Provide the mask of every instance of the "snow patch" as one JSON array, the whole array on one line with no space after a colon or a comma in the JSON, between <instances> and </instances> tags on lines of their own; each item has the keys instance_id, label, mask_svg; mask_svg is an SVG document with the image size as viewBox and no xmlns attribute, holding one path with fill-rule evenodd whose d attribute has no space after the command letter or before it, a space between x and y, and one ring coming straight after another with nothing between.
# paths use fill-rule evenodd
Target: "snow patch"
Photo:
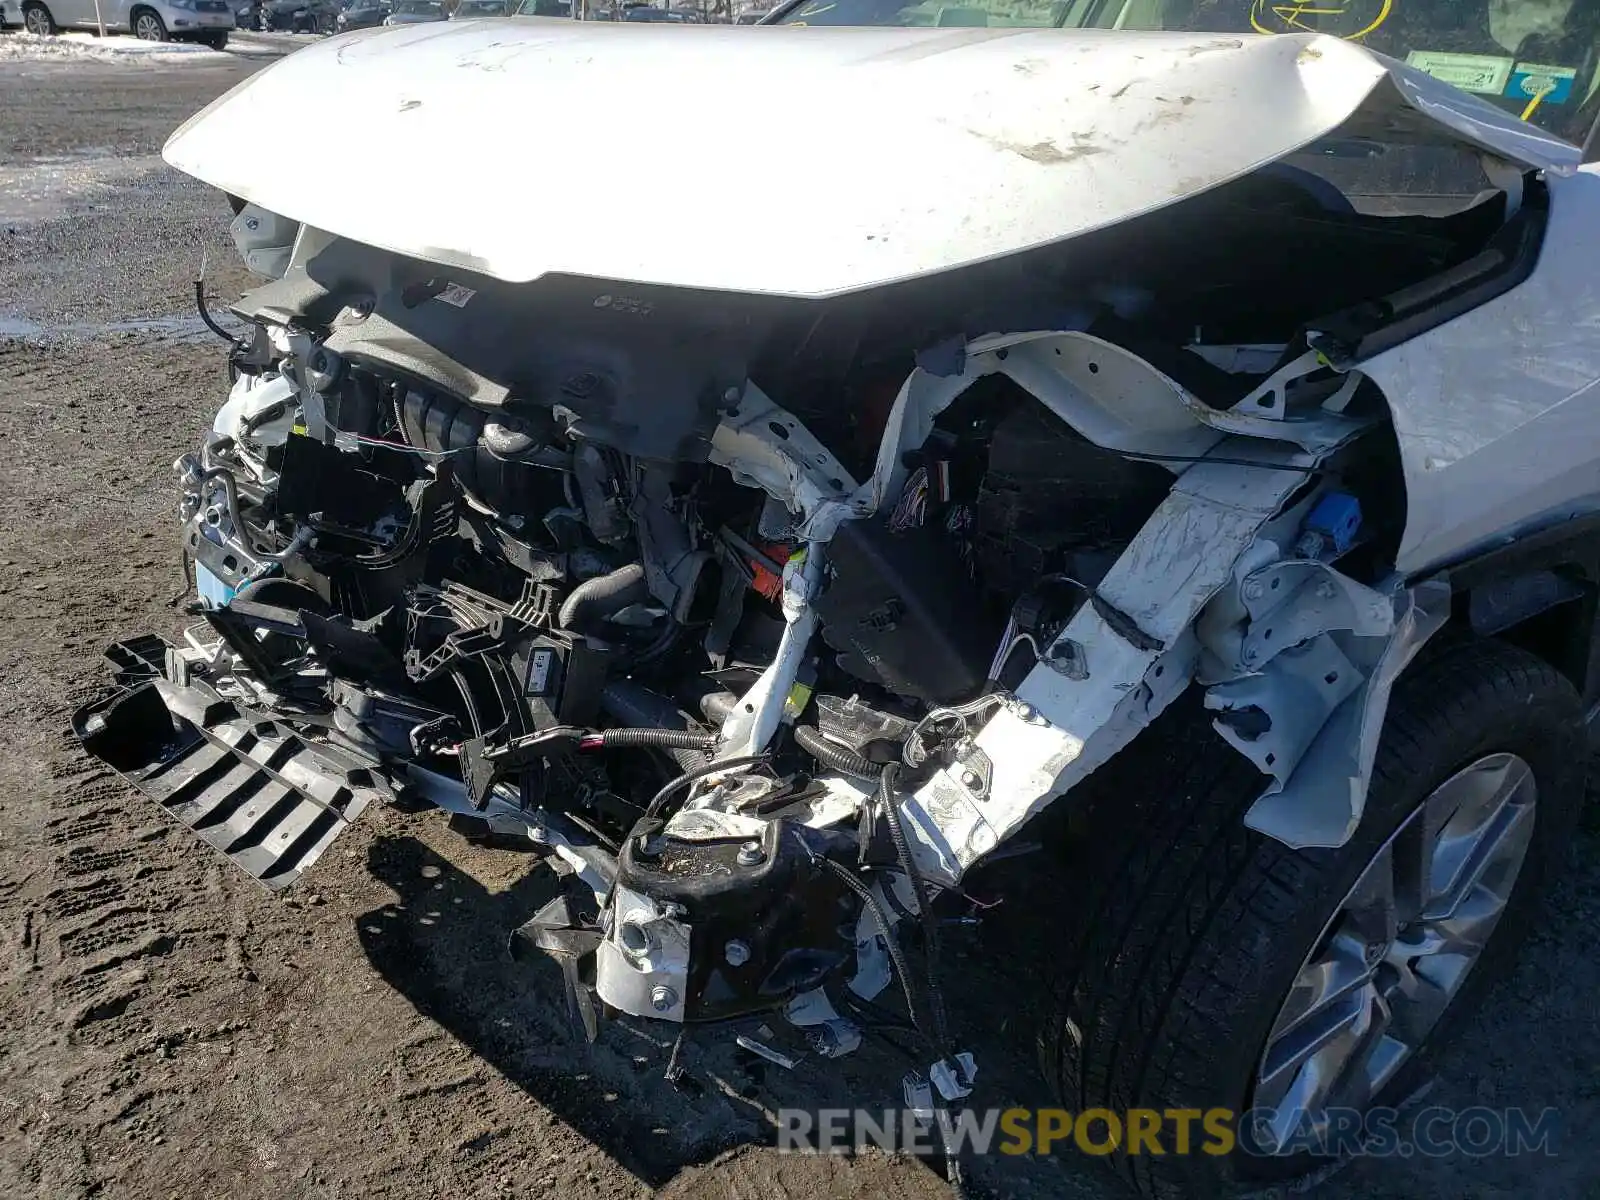
<instances>
[{"instance_id":1,"label":"snow patch","mask_svg":"<svg viewBox=\"0 0 1600 1200\"><path fill-rule=\"evenodd\" d=\"M17 62L75 62L94 61L121 64L146 64L155 65L204 61L221 61L231 57L226 53L192 42L151 42L124 35L111 35L101 38L89 33L71 32L42 37L14 31L0 39L0 63Z\"/></svg>"}]
</instances>

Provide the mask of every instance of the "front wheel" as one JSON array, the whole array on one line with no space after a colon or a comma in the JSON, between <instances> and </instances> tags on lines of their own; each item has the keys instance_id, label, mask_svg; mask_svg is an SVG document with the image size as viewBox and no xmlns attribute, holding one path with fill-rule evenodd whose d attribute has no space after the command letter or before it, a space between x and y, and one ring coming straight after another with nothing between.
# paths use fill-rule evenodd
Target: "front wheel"
<instances>
[{"instance_id":1,"label":"front wheel","mask_svg":"<svg viewBox=\"0 0 1600 1200\"><path fill-rule=\"evenodd\" d=\"M1100 880L1084 898L1085 945L1041 1042L1047 1069L1069 1109L1228 1110L1240 1118L1209 1153L1156 1156L1124 1141L1111 1160L1142 1194L1160 1199L1221 1195L1301 1176L1352 1147L1327 1139L1332 1120L1404 1099L1425 1076L1426 1064L1517 946L1546 870L1564 855L1583 800L1588 739L1580 701L1573 686L1549 665L1520 649L1490 641L1461 641L1428 656L1401 679L1392 697L1360 827L1341 848L1294 850L1246 829L1241 820L1261 785L1244 786L1233 766L1220 760L1195 769L1190 783L1116 808L1102 843Z\"/></svg>"},{"instance_id":2,"label":"front wheel","mask_svg":"<svg viewBox=\"0 0 1600 1200\"><path fill-rule=\"evenodd\" d=\"M140 9L134 17L132 29L136 37L144 41L163 42L168 40L168 31L161 17L149 9Z\"/></svg>"},{"instance_id":3,"label":"front wheel","mask_svg":"<svg viewBox=\"0 0 1600 1200\"><path fill-rule=\"evenodd\" d=\"M23 24L26 31L37 36L50 36L58 31L52 15L43 4L34 3L23 7Z\"/></svg>"}]
</instances>

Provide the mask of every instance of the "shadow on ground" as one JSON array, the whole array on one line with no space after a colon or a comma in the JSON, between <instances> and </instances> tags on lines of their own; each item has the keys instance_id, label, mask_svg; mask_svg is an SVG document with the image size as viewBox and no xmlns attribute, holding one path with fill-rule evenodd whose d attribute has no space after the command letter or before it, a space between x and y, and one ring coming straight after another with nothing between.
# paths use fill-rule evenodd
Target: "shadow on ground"
<instances>
[{"instance_id":1,"label":"shadow on ground","mask_svg":"<svg viewBox=\"0 0 1600 1200\"><path fill-rule=\"evenodd\" d=\"M368 868L397 898L357 918L358 940L384 981L498 1072L587 1138L645 1185L659 1189L683 1169L737 1146L773 1146L776 1136L775 1111L780 1107L886 1109L901 1106L900 1079L913 1064L925 1070L928 1057L903 1030L868 1038L859 1052L842 1061L811 1056L780 1019L770 1023L780 1043L801 1061L789 1072L733 1046L731 1029L715 1025L696 1030L683 1051L684 1076L675 1089L663 1079L671 1045L648 1022L604 1021L599 1042L588 1046L570 1019L563 983L555 964L514 962L506 948L509 934L558 891L558 882L531 854L527 873L496 893L413 836L377 838L368 850ZM976 932L947 946L953 977L985 983L947 994L953 1026L981 1063L983 1103L1002 1107L1049 1104L1031 1058L1031 1039L1010 1006L1002 1017L994 997L1019 995L1013 929L986 929L982 954L977 953ZM1104 1194L1069 1182L1059 1162L1005 1160L979 1165L980 1182L1004 1194ZM944 1170L940 1157L924 1160L934 1185Z\"/></svg>"}]
</instances>

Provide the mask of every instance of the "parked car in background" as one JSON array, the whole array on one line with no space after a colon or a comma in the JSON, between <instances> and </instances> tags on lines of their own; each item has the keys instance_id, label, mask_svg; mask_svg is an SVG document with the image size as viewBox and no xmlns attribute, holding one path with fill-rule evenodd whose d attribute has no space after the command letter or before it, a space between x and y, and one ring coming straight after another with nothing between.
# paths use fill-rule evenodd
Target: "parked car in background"
<instances>
[{"instance_id":1,"label":"parked car in background","mask_svg":"<svg viewBox=\"0 0 1600 1200\"><path fill-rule=\"evenodd\" d=\"M421 23L439 22L447 19L447 14L440 0L396 0L389 15L383 19L382 24L388 26Z\"/></svg>"},{"instance_id":2,"label":"parked car in background","mask_svg":"<svg viewBox=\"0 0 1600 1200\"><path fill-rule=\"evenodd\" d=\"M688 20L686 14L655 7L644 2L628 5L624 5L619 15L620 20L634 22L684 23Z\"/></svg>"},{"instance_id":3,"label":"parked car in background","mask_svg":"<svg viewBox=\"0 0 1600 1200\"><path fill-rule=\"evenodd\" d=\"M448 18L452 20L460 20L507 16L509 8L508 0L460 0L455 9Z\"/></svg>"},{"instance_id":4,"label":"parked car in background","mask_svg":"<svg viewBox=\"0 0 1600 1200\"><path fill-rule=\"evenodd\" d=\"M351 0L341 10L336 18L335 27L337 32L380 26L393 10L389 0Z\"/></svg>"},{"instance_id":5,"label":"parked car in background","mask_svg":"<svg viewBox=\"0 0 1600 1200\"><path fill-rule=\"evenodd\" d=\"M573 14L570 0L520 0L510 15L521 17L571 18Z\"/></svg>"},{"instance_id":6,"label":"parked car in background","mask_svg":"<svg viewBox=\"0 0 1600 1200\"><path fill-rule=\"evenodd\" d=\"M238 17L240 26L265 31L282 31L302 33L331 33L336 29L339 12L336 0L251 0L243 9L249 14Z\"/></svg>"},{"instance_id":7,"label":"parked car in background","mask_svg":"<svg viewBox=\"0 0 1600 1200\"><path fill-rule=\"evenodd\" d=\"M235 14L226 0L102 0L98 18L94 0L22 0L21 21L27 31L41 36L53 34L62 29L97 29L101 18L109 32L128 33L148 41L194 40L220 50L226 46L229 34L235 27Z\"/></svg>"}]
</instances>

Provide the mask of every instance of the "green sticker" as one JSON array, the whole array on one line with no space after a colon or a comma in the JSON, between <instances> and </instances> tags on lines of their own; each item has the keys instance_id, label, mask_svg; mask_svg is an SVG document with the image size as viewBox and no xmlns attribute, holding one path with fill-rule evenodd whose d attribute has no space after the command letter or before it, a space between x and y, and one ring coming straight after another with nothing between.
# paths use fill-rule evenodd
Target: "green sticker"
<instances>
[{"instance_id":1,"label":"green sticker","mask_svg":"<svg viewBox=\"0 0 1600 1200\"><path fill-rule=\"evenodd\" d=\"M1490 95L1501 95L1512 73L1513 59L1509 57L1427 51L1412 51L1407 57L1408 64L1441 81L1468 92Z\"/></svg>"}]
</instances>

